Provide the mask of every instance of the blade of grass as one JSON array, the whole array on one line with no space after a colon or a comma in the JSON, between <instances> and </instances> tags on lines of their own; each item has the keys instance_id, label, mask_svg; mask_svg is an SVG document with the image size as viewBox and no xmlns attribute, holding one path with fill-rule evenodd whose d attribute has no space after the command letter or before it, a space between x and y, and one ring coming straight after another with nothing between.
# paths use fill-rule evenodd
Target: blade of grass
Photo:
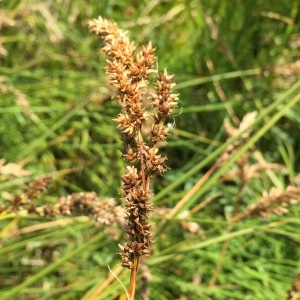
<instances>
[{"instance_id":1,"label":"blade of grass","mask_svg":"<svg viewBox=\"0 0 300 300\"><path fill-rule=\"evenodd\" d=\"M60 127L65 123L78 112L87 104L92 100L89 98L81 101L72 109L67 113L54 125L39 138L34 141L24 149L24 151L19 154L18 159L24 158L26 156L32 153L33 152L49 137Z\"/></svg>"},{"instance_id":2,"label":"blade of grass","mask_svg":"<svg viewBox=\"0 0 300 300\"><path fill-rule=\"evenodd\" d=\"M235 71L222 74L220 74L204 77L194 79L179 83L174 88L174 90L182 89L188 87L206 83L209 82L235 78L239 77L248 76L253 76L258 75L262 72L261 71L260 69L250 69L252 70Z\"/></svg>"},{"instance_id":3,"label":"blade of grass","mask_svg":"<svg viewBox=\"0 0 300 300\"><path fill-rule=\"evenodd\" d=\"M186 209L189 207L215 183L222 174L226 173L236 160L266 133L286 112L288 110L294 106L300 99L300 92L295 97L282 107L280 111L279 111L255 134L251 137L247 143L243 146L234 154L230 160L229 160L210 177L200 189L200 188L189 198L185 204L181 206L180 210L176 211L175 215L184 209ZM253 122L256 124L258 121ZM298 84L300 83L299 80Z\"/></svg>"},{"instance_id":4,"label":"blade of grass","mask_svg":"<svg viewBox=\"0 0 300 300\"><path fill-rule=\"evenodd\" d=\"M68 253L60 259L54 263L38 272L38 273L30 277L22 283L16 286L10 290L2 294L1 296L1 300L12 299L25 288L35 283L43 277L57 269L60 265L67 261L76 255L84 251L91 245L103 238L104 234L105 233L101 232L99 234L94 237L90 240L86 242L81 246L74 250Z\"/></svg>"}]
</instances>

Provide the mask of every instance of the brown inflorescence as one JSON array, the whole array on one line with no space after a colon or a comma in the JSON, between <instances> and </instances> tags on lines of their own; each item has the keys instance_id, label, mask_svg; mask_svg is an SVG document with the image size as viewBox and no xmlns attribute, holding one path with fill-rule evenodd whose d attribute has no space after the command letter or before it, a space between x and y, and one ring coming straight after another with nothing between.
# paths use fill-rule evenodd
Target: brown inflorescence
<instances>
[{"instance_id":1,"label":"brown inflorescence","mask_svg":"<svg viewBox=\"0 0 300 300\"><path fill-rule=\"evenodd\" d=\"M123 214L123 209L119 206L117 206L116 201L112 198L107 198L100 201L97 196L94 192L82 192L68 195L60 198L57 204L51 207L46 205L39 209L40 214L51 215L53 214L58 215L70 215L76 213L83 214L96 221L96 225L100 227L102 226L115 224L120 223L120 219L124 217Z\"/></svg>"},{"instance_id":2,"label":"brown inflorescence","mask_svg":"<svg viewBox=\"0 0 300 300\"><path fill-rule=\"evenodd\" d=\"M172 80L173 75L168 75L166 70L157 76L157 81L155 85L156 93L152 95L147 94L149 83L149 75L157 72L152 68L156 58L154 54L155 50L152 46L151 42L135 55L135 45L129 41L124 32L118 28L116 24L100 17L89 22L90 31L101 37L104 44L102 50L108 57L106 71L109 77L109 83L115 90L117 99L121 107L121 111L115 120L118 124L117 126L121 133L121 139L123 143L122 155L127 163L122 179L122 198L124 203L126 227L125 235L127 240L121 248L122 266L132 269L134 265L134 258L143 255L151 255L150 246L152 242L151 226L148 222L149 214L152 210L151 193L149 187L152 176L157 173L162 174L168 169L164 163L167 158L158 154L157 142L164 142L169 134L164 124L167 117L172 115L173 110L177 104L178 94L172 94L172 89L175 85ZM146 120L152 123L151 130L144 135L142 127ZM146 99L151 105L152 111L147 111L145 103Z\"/></svg>"},{"instance_id":3,"label":"brown inflorescence","mask_svg":"<svg viewBox=\"0 0 300 300\"><path fill-rule=\"evenodd\" d=\"M286 300L297 300L300 292L300 286L299 275L296 273L293 279L292 287L288 292L288 296L287 294Z\"/></svg>"},{"instance_id":4,"label":"brown inflorescence","mask_svg":"<svg viewBox=\"0 0 300 300\"><path fill-rule=\"evenodd\" d=\"M52 179L50 176L46 176L41 178L36 179L29 184L29 185L25 187L26 193L22 195L18 194L14 195L13 199L12 200L12 206L7 208L7 210L17 211L23 208L28 209L30 210L28 211L34 211L34 205L31 201L37 199L39 195L47 190L50 183L51 183Z\"/></svg>"},{"instance_id":5,"label":"brown inflorescence","mask_svg":"<svg viewBox=\"0 0 300 300\"><path fill-rule=\"evenodd\" d=\"M71 194L62 197L58 199L56 204L46 204L38 207L34 202L41 194L47 191L52 178L47 176L35 180L25 187L25 194L17 194L13 196L11 205L7 206L3 205L0 208L0 213L5 213L16 212L24 210L29 214L36 214L40 216L56 217L61 216L65 216L84 215L95 221L96 227L106 227L109 225L115 225L119 224L123 225L124 215L124 209L116 203L115 199L111 198L100 200L94 192L84 192Z\"/></svg>"},{"instance_id":6,"label":"brown inflorescence","mask_svg":"<svg viewBox=\"0 0 300 300\"><path fill-rule=\"evenodd\" d=\"M288 186L286 190L282 191L276 188L273 188L269 191L264 193L262 198L257 202L248 206L243 212L233 217L231 221L237 221L245 219L251 217L259 215L264 217L272 214L281 215L288 212L287 206L294 205L300 203L300 187Z\"/></svg>"},{"instance_id":7,"label":"brown inflorescence","mask_svg":"<svg viewBox=\"0 0 300 300\"><path fill-rule=\"evenodd\" d=\"M49 184L51 183L52 179L50 176L44 176L46 177L39 178L35 180L31 183L28 185L26 193L27 198L31 200L34 199L36 199L39 195L40 194L48 189Z\"/></svg>"}]
</instances>

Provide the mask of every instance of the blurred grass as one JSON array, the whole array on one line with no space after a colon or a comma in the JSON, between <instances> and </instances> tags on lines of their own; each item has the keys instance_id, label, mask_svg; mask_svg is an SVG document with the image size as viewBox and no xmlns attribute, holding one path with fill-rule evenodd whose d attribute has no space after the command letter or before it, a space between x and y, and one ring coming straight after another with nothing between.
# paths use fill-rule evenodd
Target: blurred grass
<instances>
[{"instance_id":1,"label":"blurred grass","mask_svg":"<svg viewBox=\"0 0 300 300\"><path fill-rule=\"evenodd\" d=\"M238 140L239 136L228 140L223 124L225 119L230 119L232 124L249 112L258 111L252 136L235 155L205 182L186 202L182 209L165 223L156 237L152 256L145 261L152 276L150 284L151 299L285 299L294 275L299 269L299 245L300 239L299 206L291 207L287 215L249 220L233 225L233 231L229 232L226 217L232 212L240 187L239 177L225 182L221 177L235 167L238 158L249 150L251 163L258 161L258 152L265 161L284 165L286 172L270 170L249 181L242 193L242 207L259 200L263 192L274 186L284 188L291 184L299 185L300 152L299 147L300 83L299 79L300 15L298 1L181 1L28 1L5 0L0 2L0 43L8 53L0 58L0 118L0 156L8 163L17 163L32 174L19 177L1 174L1 201L7 202L11 195L22 191L25 183L45 174L51 174L56 180L44 200L52 204L61 196L80 191L95 191L100 198L115 197L119 202L120 178L124 164L117 149L122 146L112 118L118 113L117 103L111 99L113 93L107 88L104 70L105 58L100 51L100 41L88 32L87 21L100 15L116 21L139 46L151 40L157 48L158 68L175 74L176 92L180 93L180 107L176 112L176 126L165 150L168 155L168 164L171 168L164 177L158 177L155 182L155 206L173 208L206 173L227 146ZM89 222L75 219L71 226L58 224L49 229L13 236L7 234L16 228L24 228L50 220L13 214L1 220L0 279L0 299L124 299L124 290L107 269L108 264L127 287L129 270L119 270L118 244L123 240L121 229L116 227L117 237L113 239ZM221 252L222 241L230 241L215 287L208 286ZM219 193L221 194L203 209L182 218L180 214ZM201 230L195 235L183 229L182 221L197 223ZM153 214L153 222L159 225L167 218ZM28 101L30 108L19 104L22 97Z\"/></svg>"}]
</instances>

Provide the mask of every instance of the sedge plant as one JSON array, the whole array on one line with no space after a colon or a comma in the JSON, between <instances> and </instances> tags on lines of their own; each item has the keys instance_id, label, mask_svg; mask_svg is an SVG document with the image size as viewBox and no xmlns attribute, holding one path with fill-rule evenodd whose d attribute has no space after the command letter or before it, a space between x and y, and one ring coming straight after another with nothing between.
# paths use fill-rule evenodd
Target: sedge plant
<instances>
[{"instance_id":1,"label":"sedge plant","mask_svg":"<svg viewBox=\"0 0 300 300\"><path fill-rule=\"evenodd\" d=\"M162 174L168 169L165 163L167 157L158 153L160 144L164 143L169 133L169 129L165 125L166 119L172 116L173 109L177 106L178 94L172 94L172 88L176 85L173 81L173 75L169 75L165 69L162 73L157 75L157 80L154 86L156 93L150 93L149 76L157 72L152 68L156 60L155 49L150 42L137 53L134 44L130 42L125 33L117 27L115 23L100 17L89 22L90 31L99 36L103 41L102 51L109 57L105 70L109 77L109 84L115 89L115 97L119 103L121 111L115 120L120 131L123 144L121 151L126 164L122 179L122 198L126 215L125 220L126 225L125 230L126 243L120 246L121 250L122 266L131 269L130 285L128 295L129 300L134 299L137 271L140 256L149 256L151 252L150 247L153 235L150 230L151 226L148 221L149 215L153 208L151 200L152 192L150 188L151 179L156 174Z\"/></svg>"}]
</instances>

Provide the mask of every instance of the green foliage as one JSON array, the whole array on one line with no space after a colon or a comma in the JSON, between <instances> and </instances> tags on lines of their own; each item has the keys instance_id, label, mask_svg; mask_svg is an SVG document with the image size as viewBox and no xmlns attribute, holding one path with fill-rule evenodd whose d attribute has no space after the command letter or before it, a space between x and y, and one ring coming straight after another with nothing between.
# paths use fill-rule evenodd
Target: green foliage
<instances>
[{"instance_id":1,"label":"green foliage","mask_svg":"<svg viewBox=\"0 0 300 300\"><path fill-rule=\"evenodd\" d=\"M12 195L22 192L25 183L37 177L49 174L55 178L52 187L40 200L44 203L55 203L59 197L75 192L95 191L100 198L113 197L120 201L120 178L124 165L120 155L121 142L113 120L120 108L112 98L113 93L107 86L107 79L104 72L105 58L100 51L100 41L88 31L87 22L98 15L116 21L139 46L151 40L157 48L158 68L175 74L176 92L180 93L180 105L175 114L175 128L165 148L170 168L165 177L157 177L153 186L155 207L173 208L207 172L227 147L240 139L240 135L227 140L223 121L228 118L232 123L252 111L259 112L252 126L252 135L232 157L212 174L189 198L173 217L166 221L166 214L153 213L154 230L158 230L153 247L153 256L144 260L152 276L149 286L151 299L285 299L295 274L299 270L300 214L299 205L290 207L288 213L282 216L258 217L230 225L226 220L232 213L238 197L242 198L239 210L259 200L264 192L275 186L284 189L290 185L299 185L300 160L299 141L300 90L299 65L300 15L298 1L181 1L61 1L25 1L5 0L0 2L0 20L9 19L14 21L13 27L4 23L0 28L0 44L7 50L7 55L0 57L0 145L1 159L21 165L30 175L17 177L0 173L1 203L9 203ZM124 285L128 286L129 270L119 271L118 243L123 241L121 225L111 236L106 230L95 228L92 222L78 218L69 223L51 223L53 219L12 214L0 216L0 299L121 299L125 291L108 269L108 264ZM238 176L226 181L223 177L237 166L237 161L247 150L250 154L249 162L253 164L263 157L267 162L283 165L281 170L268 170L250 179L239 196L241 182ZM209 287L225 241L229 242L215 286ZM193 234L185 229L182 222L196 223L200 230ZM193 212L194 207L218 193L215 199L201 210ZM95 298L91 296L108 278L112 278ZM27 233L12 234L15 228L33 229ZM17 102L23 97L30 105L30 109ZM141 299L141 289L137 291L136 299ZM46 223L52 227L37 227Z\"/></svg>"}]
</instances>

